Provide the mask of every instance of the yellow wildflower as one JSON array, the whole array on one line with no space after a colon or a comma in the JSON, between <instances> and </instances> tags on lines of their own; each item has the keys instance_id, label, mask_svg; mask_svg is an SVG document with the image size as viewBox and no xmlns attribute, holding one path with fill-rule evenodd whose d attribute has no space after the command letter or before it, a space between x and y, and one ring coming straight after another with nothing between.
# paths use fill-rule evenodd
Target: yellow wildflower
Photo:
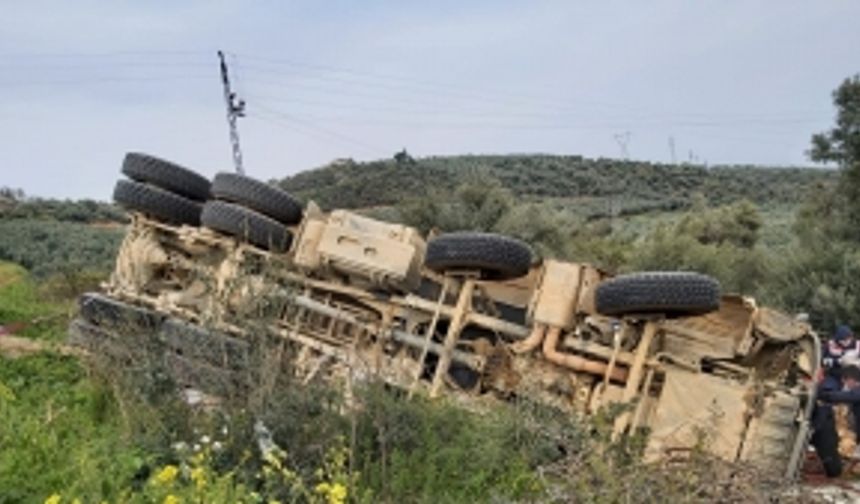
<instances>
[{"instance_id":1,"label":"yellow wildflower","mask_svg":"<svg viewBox=\"0 0 860 504\"><path fill-rule=\"evenodd\" d=\"M178 467L174 465L166 465L155 477L155 482L162 485L168 485L172 483L176 478L179 473Z\"/></svg>"},{"instance_id":2,"label":"yellow wildflower","mask_svg":"<svg viewBox=\"0 0 860 504\"><path fill-rule=\"evenodd\" d=\"M180 504L181 500L177 497L171 494L168 494L163 501L163 504Z\"/></svg>"},{"instance_id":3,"label":"yellow wildflower","mask_svg":"<svg viewBox=\"0 0 860 504\"><path fill-rule=\"evenodd\" d=\"M281 460L277 456L270 452L264 455L265 462L266 462L277 470L281 470L283 467Z\"/></svg>"},{"instance_id":4,"label":"yellow wildflower","mask_svg":"<svg viewBox=\"0 0 860 504\"><path fill-rule=\"evenodd\" d=\"M335 483L330 491L328 496L330 504L343 504L346 502L347 494L347 490L345 486L339 483Z\"/></svg>"},{"instance_id":5,"label":"yellow wildflower","mask_svg":"<svg viewBox=\"0 0 860 504\"><path fill-rule=\"evenodd\" d=\"M204 463L206 459L207 456L205 452L201 452L191 457L191 463L195 465L200 465Z\"/></svg>"},{"instance_id":6,"label":"yellow wildflower","mask_svg":"<svg viewBox=\"0 0 860 504\"><path fill-rule=\"evenodd\" d=\"M328 504L345 504L348 493L346 487L339 483L330 484L328 483L320 483L315 487L315 491L319 494L322 494L326 500Z\"/></svg>"},{"instance_id":7,"label":"yellow wildflower","mask_svg":"<svg viewBox=\"0 0 860 504\"><path fill-rule=\"evenodd\" d=\"M298 479L298 477L295 472L289 469L286 468L281 471L282 478L283 476L284 481L293 481Z\"/></svg>"},{"instance_id":8,"label":"yellow wildflower","mask_svg":"<svg viewBox=\"0 0 860 504\"><path fill-rule=\"evenodd\" d=\"M61 496L60 495L55 493L48 497L44 502L44 504L59 504L61 500Z\"/></svg>"},{"instance_id":9,"label":"yellow wildflower","mask_svg":"<svg viewBox=\"0 0 860 504\"><path fill-rule=\"evenodd\" d=\"M190 475L191 480L195 483L197 490L201 490L205 487L206 483L206 476L205 469L201 467L197 467L191 470Z\"/></svg>"}]
</instances>

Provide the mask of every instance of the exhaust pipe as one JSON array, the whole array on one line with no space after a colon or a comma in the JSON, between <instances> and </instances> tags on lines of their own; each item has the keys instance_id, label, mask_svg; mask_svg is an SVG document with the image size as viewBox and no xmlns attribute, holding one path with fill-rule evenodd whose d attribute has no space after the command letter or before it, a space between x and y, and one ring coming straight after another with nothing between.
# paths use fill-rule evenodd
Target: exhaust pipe
<instances>
[{"instance_id":1,"label":"exhaust pipe","mask_svg":"<svg viewBox=\"0 0 860 504\"><path fill-rule=\"evenodd\" d=\"M541 334L546 333L543 343L543 354L548 361L575 371L579 371L603 377L606 373L609 367L607 363L600 361L593 360L573 354L563 353L557 350L561 329L558 327L550 327L547 332L546 326L540 325L536 325L533 334L540 328ZM628 373L626 369L614 367L609 376L610 380L618 382L625 382Z\"/></svg>"},{"instance_id":2,"label":"exhaust pipe","mask_svg":"<svg viewBox=\"0 0 860 504\"><path fill-rule=\"evenodd\" d=\"M542 324L536 323L528 337L513 344L511 346L512 351L517 354L529 353L538 347L543 341L547 327Z\"/></svg>"}]
</instances>

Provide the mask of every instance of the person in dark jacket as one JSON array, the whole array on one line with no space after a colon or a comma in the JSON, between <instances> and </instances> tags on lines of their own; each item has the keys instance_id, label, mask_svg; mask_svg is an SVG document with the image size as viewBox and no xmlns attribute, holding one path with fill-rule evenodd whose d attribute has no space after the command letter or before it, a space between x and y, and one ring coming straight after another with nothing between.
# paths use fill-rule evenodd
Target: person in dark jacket
<instances>
[{"instance_id":1,"label":"person in dark jacket","mask_svg":"<svg viewBox=\"0 0 860 504\"><path fill-rule=\"evenodd\" d=\"M817 398L811 419L812 433L810 442L822 464L825 474L831 478L839 477L843 469L842 459L839 450L839 435L836 425L836 416L833 404L822 400L822 397L841 390L842 386L838 373L827 369L827 373L818 385Z\"/></svg>"},{"instance_id":2,"label":"person in dark jacket","mask_svg":"<svg viewBox=\"0 0 860 504\"><path fill-rule=\"evenodd\" d=\"M843 465L839 450L839 436L836 427L835 414L832 405L818 401L814 409L811 420L812 432L810 442L820 460L826 476L830 478L835 478L841 476Z\"/></svg>"},{"instance_id":3,"label":"person in dark jacket","mask_svg":"<svg viewBox=\"0 0 860 504\"><path fill-rule=\"evenodd\" d=\"M860 390L860 369L856 366L850 365L841 367L840 372L842 386L841 390L824 389L820 390L818 396L820 401L832 404L845 404L849 406L853 419L853 424L856 441L860 444L860 422Z\"/></svg>"},{"instance_id":4,"label":"person in dark jacket","mask_svg":"<svg viewBox=\"0 0 860 504\"><path fill-rule=\"evenodd\" d=\"M822 362L824 368L831 376L838 377L838 370L844 366L860 366L860 341L858 341L850 327L846 325L838 325L832 336L824 346Z\"/></svg>"}]
</instances>

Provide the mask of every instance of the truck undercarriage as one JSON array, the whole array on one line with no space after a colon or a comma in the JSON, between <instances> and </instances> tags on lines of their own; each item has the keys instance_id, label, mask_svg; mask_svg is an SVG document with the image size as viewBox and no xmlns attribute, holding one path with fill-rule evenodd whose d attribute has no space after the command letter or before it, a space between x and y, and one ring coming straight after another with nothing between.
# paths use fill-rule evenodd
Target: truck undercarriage
<instances>
[{"instance_id":1,"label":"truck undercarriage","mask_svg":"<svg viewBox=\"0 0 860 504\"><path fill-rule=\"evenodd\" d=\"M132 212L132 222L117 257L116 270L102 293L83 296L81 316L72 323L71 340L87 348L132 345L142 336L159 341L177 383L217 395L235 393L241 371L255 362L251 334L262 334L288 343L294 350L293 368L305 382L322 375L332 380L380 380L411 395L452 396L465 403L523 397L584 417L612 404L627 405L612 426L615 436L648 430L647 458L652 460L696 446L705 432L709 452L725 460L747 462L787 477L794 477L806 447L820 353L818 338L808 325L739 295L720 295L715 280L693 273L644 273L614 277L590 265L535 258L524 244L509 238L483 233L442 234L425 241L414 229L339 210L325 214L312 203L296 212L282 190L228 173L217 176L209 197L195 199L176 191L166 198L163 178L140 176L142 161L151 166L156 159L129 154L124 171L136 181L120 181L115 198ZM174 196L184 198L203 212L178 219L175 204L166 211L163 203ZM281 198L279 221L265 211ZM137 191L132 199L120 190L122 183Z\"/></svg>"}]
</instances>

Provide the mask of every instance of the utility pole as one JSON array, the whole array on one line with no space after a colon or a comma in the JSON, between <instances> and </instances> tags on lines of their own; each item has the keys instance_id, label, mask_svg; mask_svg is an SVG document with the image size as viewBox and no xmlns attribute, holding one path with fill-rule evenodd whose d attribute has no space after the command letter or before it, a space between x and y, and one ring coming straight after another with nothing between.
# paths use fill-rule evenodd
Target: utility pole
<instances>
[{"instance_id":1,"label":"utility pole","mask_svg":"<svg viewBox=\"0 0 860 504\"><path fill-rule=\"evenodd\" d=\"M623 133L615 134L614 137L619 146L621 151L621 155L624 160L628 160L629 156L628 145L630 140L631 134L630 130Z\"/></svg>"},{"instance_id":2,"label":"utility pole","mask_svg":"<svg viewBox=\"0 0 860 504\"><path fill-rule=\"evenodd\" d=\"M234 163L236 172L240 174L244 174L243 162L239 139L237 124L237 119L244 116L245 104L244 100L237 98L236 93L231 90L227 66L223 52L219 50L217 53L220 61L220 71L223 88L226 107L232 153Z\"/></svg>"},{"instance_id":3,"label":"utility pole","mask_svg":"<svg viewBox=\"0 0 860 504\"><path fill-rule=\"evenodd\" d=\"M675 140L673 136L670 136L668 140L669 150L670 150L671 162L673 166L677 163L676 156L676 151Z\"/></svg>"}]
</instances>

